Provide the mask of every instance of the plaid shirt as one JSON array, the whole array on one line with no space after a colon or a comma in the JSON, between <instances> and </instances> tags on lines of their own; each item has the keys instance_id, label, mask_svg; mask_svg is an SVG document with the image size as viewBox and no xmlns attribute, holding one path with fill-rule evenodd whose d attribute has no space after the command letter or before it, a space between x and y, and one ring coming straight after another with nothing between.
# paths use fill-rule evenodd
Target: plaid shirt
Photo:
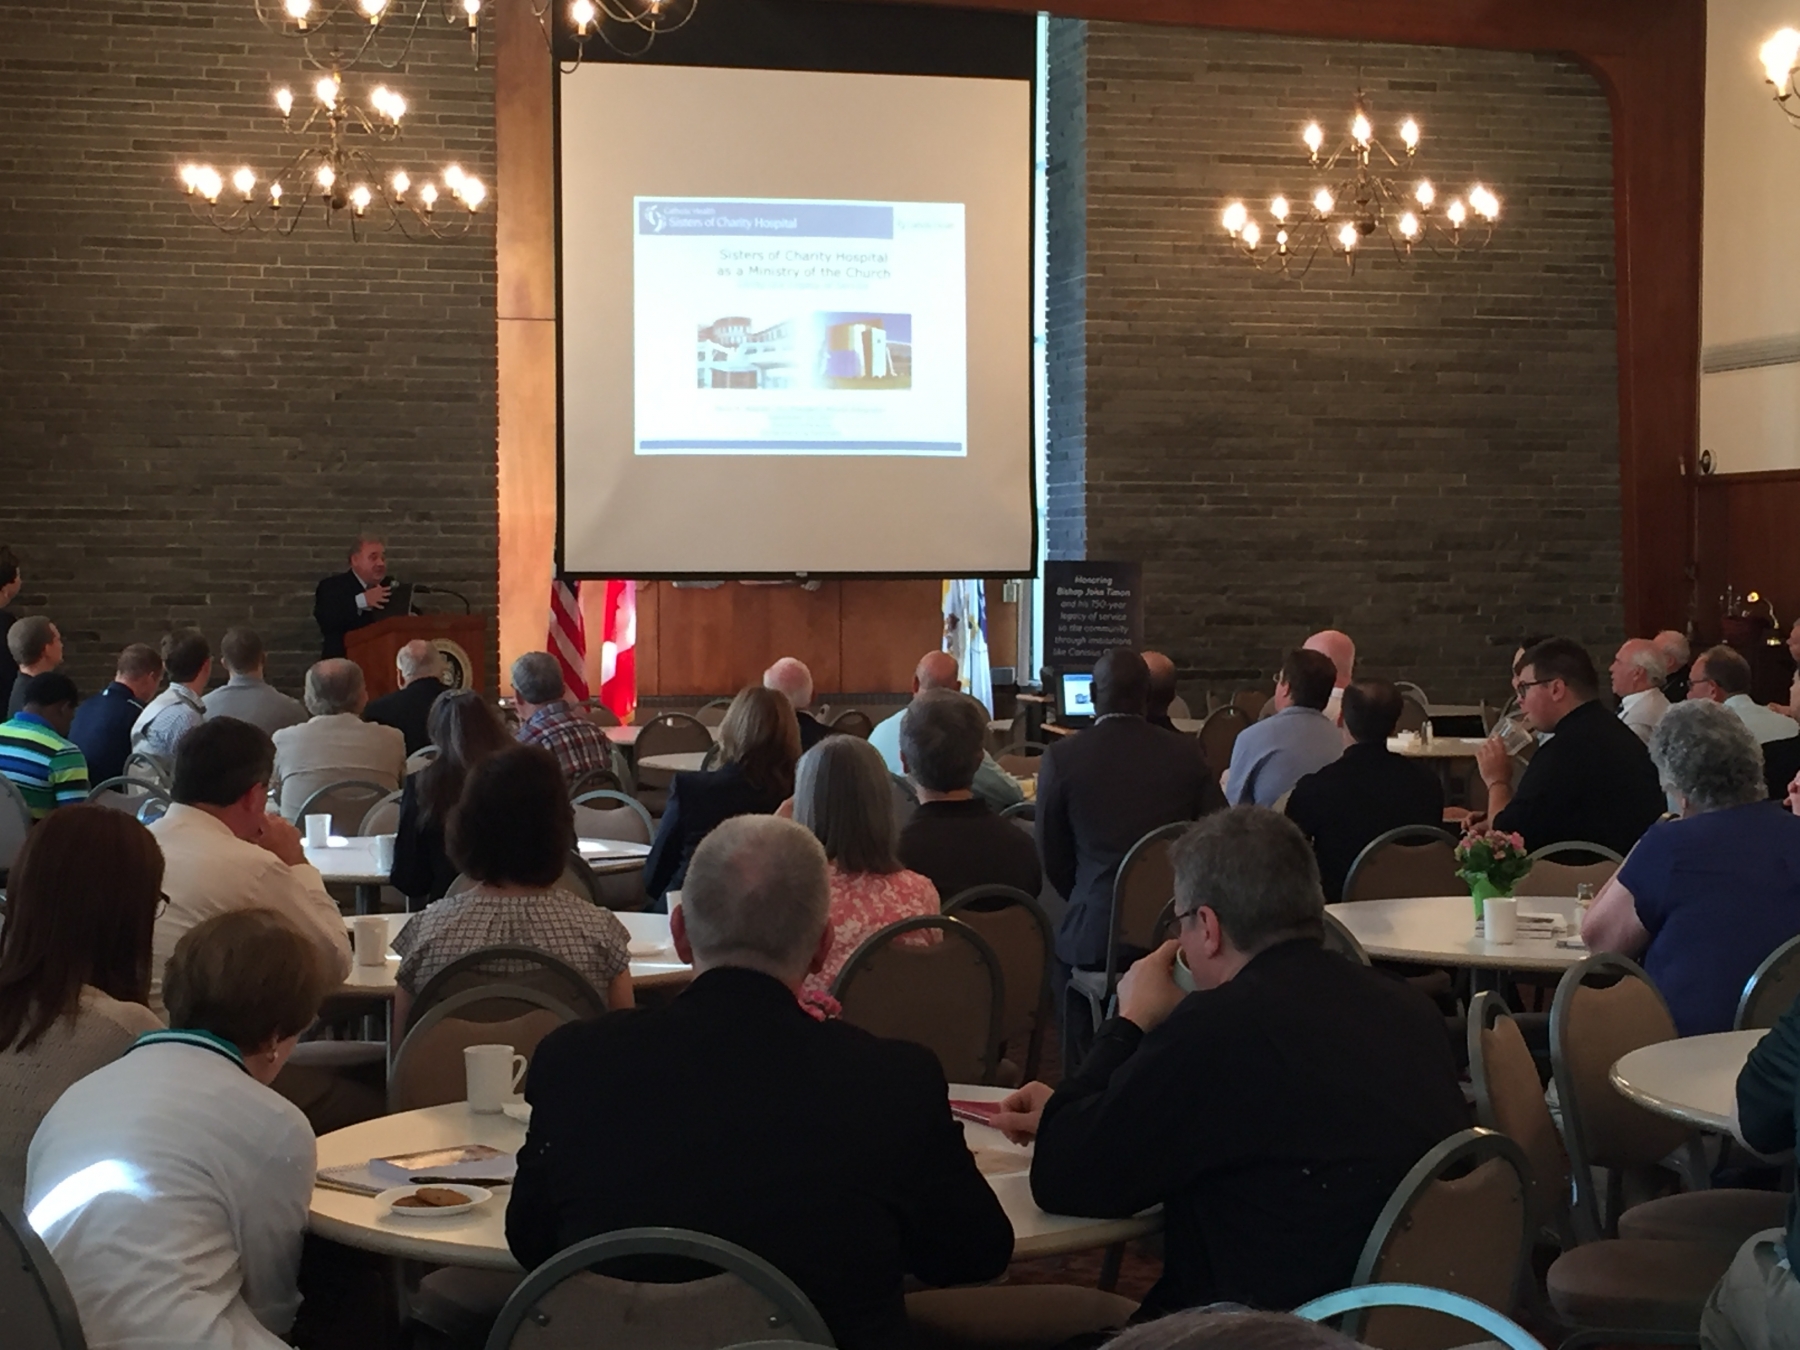
<instances>
[{"instance_id":1,"label":"plaid shirt","mask_svg":"<svg viewBox=\"0 0 1800 1350\"><path fill-rule=\"evenodd\" d=\"M540 746L554 755L571 783L590 770L612 768L611 744L601 729L565 701L560 700L540 708L520 727L517 738L521 743Z\"/></svg>"},{"instance_id":2,"label":"plaid shirt","mask_svg":"<svg viewBox=\"0 0 1800 1350\"><path fill-rule=\"evenodd\" d=\"M434 902L403 926L393 945L403 959L396 978L399 985L414 995L447 964L482 948L501 945L532 947L559 959L585 977L603 997L612 980L629 969L629 935L615 915L557 887L526 896L496 895L481 886ZM494 972L504 974L519 962L498 960Z\"/></svg>"}]
</instances>

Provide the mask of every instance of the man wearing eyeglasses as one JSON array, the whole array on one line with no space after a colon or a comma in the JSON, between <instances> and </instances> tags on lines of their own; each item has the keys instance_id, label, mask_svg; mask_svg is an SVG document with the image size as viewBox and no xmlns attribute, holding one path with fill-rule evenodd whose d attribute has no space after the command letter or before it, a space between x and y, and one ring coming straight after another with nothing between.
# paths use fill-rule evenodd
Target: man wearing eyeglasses
<instances>
[{"instance_id":1,"label":"man wearing eyeglasses","mask_svg":"<svg viewBox=\"0 0 1800 1350\"><path fill-rule=\"evenodd\" d=\"M1398 1182L1429 1149L1467 1124L1443 1019L1422 993L1322 947L1323 897L1313 850L1294 824L1273 811L1248 805L1205 817L1172 848L1178 936L1131 967L1119 989L1119 1014L1100 1027L1087 1060L1055 1091L1031 1082L1003 1102L995 1123L1018 1142L1036 1137L1031 1179L1034 1200L1051 1213L1123 1218L1160 1203L1165 1215L1165 1271L1140 1308L1139 1319L1220 1300L1282 1310L1349 1284L1366 1235Z\"/></svg>"}]
</instances>

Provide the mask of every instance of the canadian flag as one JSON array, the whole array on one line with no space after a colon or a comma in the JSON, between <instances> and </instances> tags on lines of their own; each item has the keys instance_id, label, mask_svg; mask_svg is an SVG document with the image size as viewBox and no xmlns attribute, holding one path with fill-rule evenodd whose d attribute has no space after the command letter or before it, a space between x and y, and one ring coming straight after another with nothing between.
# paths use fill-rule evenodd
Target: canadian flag
<instances>
[{"instance_id":1,"label":"canadian flag","mask_svg":"<svg viewBox=\"0 0 1800 1350\"><path fill-rule=\"evenodd\" d=\"M627 725L631 723L638 695L635 668L636 625L635 582L630 580L606 580L604 584L603 624L599 674L601 702Z\"/></svg>"}]
</instances>

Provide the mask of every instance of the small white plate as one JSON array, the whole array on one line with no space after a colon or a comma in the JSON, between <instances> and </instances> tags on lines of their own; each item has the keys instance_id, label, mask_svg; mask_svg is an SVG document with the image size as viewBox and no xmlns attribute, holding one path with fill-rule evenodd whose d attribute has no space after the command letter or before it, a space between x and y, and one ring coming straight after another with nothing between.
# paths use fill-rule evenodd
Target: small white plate
<instances>
[{"instance_id":1,"label":"small white plate","mask_svg":"<svg viewBox=\"0 0 1800 1350\"><path fill-rule=\"evenodd\" d=\"M650 939L633 939L628 944L628 956L638 958L647 958L674 954L672 943L663 943Z\"/></svg>"},{"instance_id":2,"label":"small white plate","mask_svg":"<svg viewBox=\"0 0 1800 1350\"><path fill-rule=\"evenodd\" d=\"M413 1184L389 1189L378 1194L375 1199L383 1214L406 1219L448 1217L463 1214L492 1198L493 1193L485 1188L464 1183L437 1182ZM413 1194L428 1185L436 1189L454 1191L467 1197L467 1202L460 1205L432 1207L395 1207L395 1200Z\"/></svg>"},{"instance_id":3,"label":"small white plate","mask_svg":"<svg viewBox=\"0 0 1800 1350\"><path fill-rule=\"evenodd\" d=\"M531 1103L521 1100L510 1100L503 1103L501 1109L503 1114L510 1119L528 1125L531 1118L532 1108Z\"/></svg>"}]
</instances>

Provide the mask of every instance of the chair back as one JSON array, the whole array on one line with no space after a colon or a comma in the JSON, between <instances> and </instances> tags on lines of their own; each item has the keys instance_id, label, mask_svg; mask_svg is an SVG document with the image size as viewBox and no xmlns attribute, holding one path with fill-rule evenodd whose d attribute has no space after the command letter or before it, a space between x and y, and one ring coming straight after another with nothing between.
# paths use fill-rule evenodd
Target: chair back
<instances>
[{"instance_id":1,"label":"chair back","mask_svg":"<svg viewBox=\"0 0 1800 1350\"><path fill-rule=\"evenodd\" d=\"M1250 721L1255 721L1260 717L1263 709L1269 701L1270 695L1260 690L1250 689L1236 691L1232 696L1231 705L1240 709Z\"/></svg>"},{"instance_id":2,"label":"chair back","mask_svg":"<svg viewBox=\"0 0 1800 1350\"><path fill-rule=\"evenodd\" d=\"M1531 1229L1527 1219L1528 1162L1517 1145L1501 1133L1479 1128L1456 1133L1430 1150L1401 1181L1369 1232L1352 1285L1405 1283L1449 1290L1508 1313L1515 1304L1530 1249ZM1414 1308L1390 1308L1346 1317L1345 1334L1381 1350L1445 1350L1468 1343L1466 1329L1442 1314Z\"/></svg>"},{"instance_id":3,"label":"chair back","mask_svg":"<svg viewBox=\"0 0 1800 1350\"><path fill-rule=\"evenodd\" d=\"M1215 775L1222 773L1229 766L1236 739L1252 722L1254 715L1233 702L1215 709L1207 715L1198 733L1204 757L1210 771Z\"/></svg>"},{"instance_id":4,"label":"chair back","mask_svg":"<svg viewBox=\"0 0 1800 1350\"><path fill-rule=\"evenodd\" d=\"M997 814L1004 819L1022 820L1034 824L1036 804L1034 800L1025 800L1008 805L1001 809Z\"/></svg>"},{"instance_id":5,"label":"chair back","mask_svg":"<svg viewBox=\"0 0 1800 1350\"><path fill-rule=\"evenodd\" d=\"M0 1208L0 1312L8 1329L5 1344L12 1350L87 1350L73 1296L47 1248L23 1216L7 1208Z\"/></svg>"},{"instance_id":6,"label":"chair back","mask_svg":"<svg viewBox=\"0 0 1800 1350\"><path fill-rule=\"evenodd\" d=\"M1800 936L1796 936L1780 946L1761 963L1746 983L1734 1020L1734 1030L1770 1029L1800 996Z\"/></svg>"},{"instance_id":7,"label":"chair back","mask_svg":"<svg viewBox=\"0 0 1800 1350\"><path fill-rule=\"evenodd\" d=\"M149 826L165 814L173 801L166 791L157 790L145 794L138 804L136 810L136 818L142 823Z\"/></svg>"},{"instance_id":8,"label":"chair back","mask_svg":"<svg viewBox=\"0 0 1800 1350\"><path fill-rule=\"evenodd\" d=\"M1566 866L1585 866L1600 862L1610 862L1615 868L1624 861L1623 856L1607 846L1589 841L1568 840L1545 845L1529 854L1534 863L1555 860Z\"/></svg>"},{"instance_id":9,"label":"chair back","mask_svg":"<svg viewBox=\"0 0 1800 1350\"><path fill-rule=\"evenodd\" d=\"M23 846L32 823L32 818L29 807L16 785L9 779L0 776L0 874L9 870ZM139 802L133 801L133 810Z\"/></svg>"},{"instance_id":10,"label":"chair back","mask_svg":"<svg viewBox=\"0 0 1800 1350\"><path fill-rule=\"evenodd\" d=\"M167 789L162 785L150 780L122 775L104 780L91 787L87 799L89 803L135 812L147 791L167 795Z\"/></svg>"},{"instance_id":11,"label":"chair back","mask_svg":"<svg viewBox=\"0 0 1800 1350\"><path fill-rule=\"evenodd\" d=\"M594 1017L606 1010L605 997L581 973L551 954L524 945L498 945L481 948L447 964L422 987L411 1005L411 1020L414 1025L432 1008L456 995L501 985L524 987L570 1011L572 1017ZM485 1010L492 1021L517 1015L531 1007L548 1006L535 996L528 1006L496 1007ZM466 1011L459 1015L474 1021L477 1013Z\"/></svg>"},{"instance_id":12,"label":"chair back","mask_svg":"<svg viewBox=\"0 0 1800 1350\"><path fill-rule=\"evenodd\" d=\"M1159 917L1173 897L1174 878L1170 852L1172 845L1192 824L1183 820L1153 829L1138 840L1122 859L1114 880L1106 970L1106 990L1109 997L1121 972L1120 947L1127 946L1146 950L1153 946Z\"/></svg>"},{"instance_id":13,"label":"chair back","mask_svg":"<svg viewBox=\"0 0 1800 1350\"><path fill-rule=\"evenodd\" d=\"M137 750L128 754L121 767L124 776L151 781L166 789L172 787L172 765L162 757L147 751Z\"/></svg>"},{"instance_id":14,"label":"chair back","mask_svg":"<svg viewBox=\"0 0 1800 1350\"><path fill-rule=\"evenodd\" d=\"M701 706L694 715L696 719L709 728L720 726L732 702L730 698L716 698L709 701Z\"/></svg>"},{"instance_id":15,"label":"chair back","mask_svg":"<svg viewBox=\"0 0 1800 1350\"><path fill-rule=\"evenodd\" d=\"M582 713L592 724L603 728L620 726L620 720L617 714L596 697L591 697L583 701L581 708Z\"/></svg>"},{"instance_id":16,"label":"chair back","mask_svg":"<svg viewBox=\"0 0 1800 1350\"><path fill-rule=\"evenodd\" d=\"M1612 1064L1632 1050L1674 1039L1677 1032L1665 1002L1642 969L1621 955L1603 954L1588 957L1563 972L1551 1008L1550 1033L1552 1064L1574 1184L1573 1220L1577 1238L1586 1243L1609 1234L1616 1221L1616 1204L1603 1209L1592 1169L1609 1169L1608 1190L1615 1195L1622 1171L1651 1167L1690 1139L1690 1128L1636 1105L1613 1087L1609 1075Z\"/></svg>"},{"instance_id":17,"label":"chair back","mask_svg":"<svg viewBox=\"0 0 1800 1350\"><path fill-rule=\"evenodd\" d=\"M966 923L986 941L999 959L1005 992L1002 1032L1004 1052L1021 1070L1024 1082L1037 1078L1043 1038L1051 1016L1050 966L1054 941L1053 927L1035 896L1005 885L984 885L966 889L945 902L941 911Z\"/></svg>"},{"instance_id":18,"label":"chair back","mask_svg":"<svg viewBox=\"0 0 1800 1350\"><path fill-rule=\"evenodd\" d=\"M441 1001L413 1023L394 1058L388 1077L388 1111L394 1113L462 1101L468 1094L463 1051L473 1045L506 1044L529 1061L542 1039L558 1027L577 1018L573 1010L542 992L521 985L491 984L484 988L469 989ZM527 1010L501 1019L467 1015L489 1011L498 1006Z\"/></svg>"},{"instance_id":19,"label":"chair back","mask_svg":"<svg viewBox=\"0 0 1800 1350\"><path fill-rule=\"evenodd\" d=\"M918 809L919 803L915 789L910 781L902 775L890 774L893 791L893 807L895 814L896 832L902 831Z\"/></svg>"},{"instance_id":20,"label":"chair back","mask_svg":"<svg viewBox=\"0 0 1800 1350\"><path fill-rule=\"evenodd\" d=\"M1371 966L1371 960L1359 941L1345 925L1333 915L1326 913L1322 915L1324 931L1323 945L1326 949L1364 966Z\"/></svg>"},{"instance_id":21,"label":"chair back","mask_svg":"<svg viewBox=\"0 0 1800 1350\"><path fill-rule=\"evenodd\" d=\"M1466 890L1457 874L1458 869L1454 856L1456 841L1448 832L1430 825L1404 826L1377 836L1358 854L1347 874L1342 895L1344 901L1456 895Z\"/></svg>"},{"instance_id":22,"label":"chair back","mask_svg":"<svg viewBox=\"0 0 1800 1350\"><path fill-rule=\"evenodd\" d=\"M609 789L598 789L581 793L573 801L577 837L600 838L648 844L653 840L654 826L649 812L638 800L621 791Z\"/></svg>"},{"instance_id":23,"label":"chair back","mask_svg":"<svg viewBox=\"0 0 1800 1350\"><path fill-rule=\"evenodd\" d=\"M670 711L661 713L640 728L635 746L635 793L652 815L659 815L666 806L674 772L642 767L645 758L678 753L704 753L712 750L715 743L707 726L689 713Z\"/></svg>"},{"instance_id":24,"label":"chair back","mask_svg":"<svg viewBox=\"0 0 1800 1350\"><path fill-rule=\"evenodd\" d=\"M618 792L622 790L623 784L618 774L611 767L597 767L584 771L568 786L571 800L595 791L609 791Z\"/></svg>"},{"instance_id":25,"label":"chair back","mask_svg":"<svg viewBox=\"0 0 1800 1350\"><path fill-rule=\"evenodd\" d=\"M852 735L868 740L875 724L868 714L859 709L852 708L841 712L831 720L829 727L832 732Z\"/></svg>"},{"instance_id":26,"label":"chair back","mask_svg":"<svg viewBox=\"0 0 1800 1350\"><path fill-rule=\"evenodd\" d=\"M1543 1343L1515 1321L1474 1300L1453 1292L1419 1285L1380 1283L1341 1291L1312 1300L1294 1310L1294 1315L1317 1323L1357 1309L1401 1307L1430 1309L1471 1324L1486 1332L1506 1350L1545 1350ZM1466 1334L1458 1338L1466 1342Z\"/></svg>"},{"instance_id":27,"label":"chair back","mask_svg":"<svg viewBox=\"0 0 1800 1350\"><path fill-rule=\"evenodd\" d=\"M365 815L393 791L393 787L366 780L342 780L323 785L306 796L293 818L295 824L302 825L309 814L330 813L332 833L344 836L355 835Z\"/></svg>"},{"instance_id":28,"label":"chair back","mask_svg":"<svg viewBox=\"0 0 1800 1350\"><path fill-rule=\"evenodd\" d=\"M1416 693L1402 690L1401 709L1396 726L1396 732L1422 732L1430 720L1429 708Z\"/></svg>"},{"instance_id":29,"label":"chair back","mask_svg":"<svg viewBox=\"0 0 1800 1350\"><path fill-rule=\"evenodd\" d=\"M938 1057L948 1082L996 1084L1005 1007L1005 990L1002 961L977 931L959 918L939 915L914 917L885 926L865 940L843 964L830 992L842 1007L842 1020L877 1035L911 1041L931 1049ZM928 945L909 945L900 939L931 932L939 937Z\"/></svg>"},{"instance_id":30,"label":"chair back","mask_svg":"<svg viewBox=\"0 0 1800 1350\"><path fill-rule=\"evenodd\" d=\"M1430 702L1426 692L1415 682L1401 680L1395 682L1396 688L1404 697L1409 695L1422 705L1429 709Z\"/></svg>"},{"instance_id":31,"label":"chair back","mask_svg":"<svg viewBox=\"0 0 1800 1350\"><path fill-rule=\"evenodd\" d=\"M1592 885L1596 894L1614 874L1620 864L1607 858L1590 863L1572 864L1549 860L1535 861L1530 872L1513 886L1514 894L1522 896L1539 896L1574 897L1582 884Z\"/></svg>"},{"instance_id":32,"label":"chair back","mask_svg":"<svg viewBox=\"0 0 1800 1350\"><path fill-rule=\"evenodd\" d=\"M1467 1046L1478 1124L1507 1136L1525 1153L1529 1171L1528 1212L1533 1234L1548 1232L1567 1240L1570 1173L1567 1153L1548 1106L1534 1058L1505 1001L1494 991L1477 993L1467 1016Z\"/></svg>"},{"instance_id":33,"label":"chair back","mask_svg":"<svg viewBox=\"0 0 1800 1350\"><path fill-rule=\"evenodd\" d=\"M440 753L440 748L434 744L428 744L408 755L405 764L405 771L408 776L418 771L437 758Z\"/></svg>"},{"instance_id":34,"label":"chair back","mask_svg":"<svg viewBox=\"0 0 1800 1350\"><path fill-rule=\"evenodd\" d=\"M741 1247L701 1233L673 1228L634 1228L587 1239L563 1250L527 1275L502 1307L486 1343L486 1350L587 1350L602 1344L609 1350L708 1350L787 1334L806 1345L830 1347L835 1344L821 1316L795 1284L768 1262ZM690 1270L695 1262L720 1273L682 1283L640 1282L598 1272L597 1267L625 1263L622 1273L642 1272L646 1258L678 1263Z\"/></svg>"},{"instance_id":35,"label":"chair back","mask_svg":"<svg viewBox=\"0 0 1800 1350\"><path fill-rule=\"evenodd\" d=\"M579 897L586 899L597 906L601 905L599 879L578 850L570 850L563 873L556 883L557 887Z\"/></svg>"},{"instance_id":36,"label":"chair back","mask_svg":"<svg viewBox=\"0 0 1800 1350\"><path fill-rule=\"evenodd\" d=\"M368 809L361 820L356 833L362 836L373 836L396 833L399 820L403 790L396 790L383 798Z\"/></svg>"},{"instance_id":37,"label":"chair back","mask_svg":"<svg viewBox=\"0 0 1800 1350\"><path fill-rule=\"evenodd\" d=\"M1167 710L1167 715L1173 720L1191 720L1190 708L1186 700L1177 694L1171 701Z\"/></svg>"}]
</instances>

